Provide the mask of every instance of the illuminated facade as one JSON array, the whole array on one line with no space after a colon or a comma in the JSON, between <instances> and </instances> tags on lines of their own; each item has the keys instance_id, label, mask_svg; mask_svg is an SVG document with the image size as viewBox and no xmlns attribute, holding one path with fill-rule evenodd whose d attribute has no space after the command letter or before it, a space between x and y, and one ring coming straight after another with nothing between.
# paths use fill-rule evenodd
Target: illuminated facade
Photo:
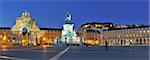
<instances>
[{"instance_id":1,"label":"illuminated facade","mask_svg":"<svg viewBox=\"0 0 150 60\"><path fill-rule=\"evenodd\" d=\"M94 25L97 25L97 23L86 23L88 24L84 24L79 28L78 32L79 34L82 38L83 39L84 39L83 43L86 44L93 45L97 45L104 46L106 43L107 42L109 46L130 46L134 45L132 46L137 45L146 45L146 46L150 44L150 26L146 25L131 25L133 26L127 25L117 26L112 24L104 23L103 24L99 23L98 25L104 26L100 28L101 27L97 27ZM108 25L106 30L105 24L110 25L109 27ZM94 27L84 27L86 26L92 26Z\"/></svg>"},{"instance_id":2,"label":"illuminated facade","mask_svg":"<svg viewBox=\"0 0 150 60\"><path fill-rule=\"evenodd\" d=\"M61 33L62 29L54 28L40 28L42 35L42 37L40 39L41 44L44 45L52 45L54 41L56 38L61 36Z\"/></svg>"},{"instance_id":3,"label":"illuminated facade","mask_svg":"<svg viewBox=\"0 0 150 60\"><path fill-rule=\"evenodd\" d=\"M81 26L78 30L78 34L81 36L83 44L94 45L100 45L102 41L101 31L104 30L111 29L109 28L114 28L113 23L109 22L105 23L100 23L92 22L94 23L90 23L82 24ZM95 29L96 29L96 30L95 31Z\"/></svg>"},{"instance_id":4,"label":"illuminated facade","mask_svg":"<svg viewBox=\"0 0 150 60\"><path fill-rule=\"evenodd\" d=\"M41 32L39 28L36 24L36 23L35 19L30 17L30 15L28 11L26 11L22 13L21 17L16 18L16 24L12 27L11 28L12 33L13 37L12 38L16 40L18 40L18 42L24 45L31 44L35 44L33 45L39 44L39 41L41 36ZM24 33L26 34L23 34Z\"/></svg>"},{"instance_id":5,"label":"illuminated facade","mask_svg":"<svg viewBox=\"0 0 150 60\"><path fill-rule=\"evenodd\" d=\"M83 41L81 42L91 45L99 45L101 41L101 39L100 32L98 31L90 30L86 30L83 34L81 31L79 35L83 38ZM82 34L81 35L81 33L82 33Z\"/></svg>"},{"instance_id":6,"label":"illuminated facade","mask_svg":"<svg viewBox=\"0 0 150 60\"><path fill-rule=\"evenodd\" d=\"M3 43L8 42L11 37L9 36L11 36L11 32L9 27L1 27L0 30L0 43Z\"/></svg>"},{"instance_id":7,"label":"illuminated facade","mask_svg":"<svg viewBox=\"0 0 150 60\"><path fill-rule=\"evenodd\" d=\"M113 46L119 46L117 45L121 46L125 46L140 45L149 45L150 41L149 42L150 38L150 30L149 26L142 26L144 27L140 27L128 28L122 28L114 29L110 29L106 31L103 31L102 33L103 39L102 37L103 41L103 43L102 41L101 45L105 45L105 42L104 41L107 41L108 43L108 45Z\"/></svg>"},{"instance_id":8,"label":"illuminated facade","mask_svg":"<svg viewBox=\"0 0 150 60\"><path fill-rule=\"evenodd\" d=\"M0 41L7 42L7 43L10 42L14 44L18 44L23 46L36 45L52 45L53 41L56 37L60 36L61 32L62 29L54 28L41 28L36 25L36 21L35 19L30 17L30 15L28 11L26 11L22 13L21 17L16 18L16 24L14 26L10 27L1 27L0 30Z\"/></svg>"}]
</instances>

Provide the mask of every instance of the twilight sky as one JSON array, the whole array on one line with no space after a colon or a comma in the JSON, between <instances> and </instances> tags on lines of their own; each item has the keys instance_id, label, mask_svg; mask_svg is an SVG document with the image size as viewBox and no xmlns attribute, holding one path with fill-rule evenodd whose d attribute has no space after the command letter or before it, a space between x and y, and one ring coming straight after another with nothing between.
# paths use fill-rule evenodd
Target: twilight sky
<instances>
[{"instance_id":1,"label":"twilight sky","mask_svg":"<svg viewBox=\"0 0 150 60\"><path fill-rule=\"evenodd\" d=\"M65 14L67 10L70 10L72 14L72 22L75 23L75 27L77 28L78 27L82 24L89 22L112 22L116 24L149 24L149 1L147 0L93 0L86 0L88 1L82 0L71 1L67 0L62 1L56 0L18 0L12 0L14 1L8 0L0 0L0 27L10 27L14 25L15 23L15 19L20 16L24 10L28 10L29 11L31 16L36 19L37 23L38 26L42 27L57 28L61 28L64 22L64 20Z\"/></svg>"}]
</instances>

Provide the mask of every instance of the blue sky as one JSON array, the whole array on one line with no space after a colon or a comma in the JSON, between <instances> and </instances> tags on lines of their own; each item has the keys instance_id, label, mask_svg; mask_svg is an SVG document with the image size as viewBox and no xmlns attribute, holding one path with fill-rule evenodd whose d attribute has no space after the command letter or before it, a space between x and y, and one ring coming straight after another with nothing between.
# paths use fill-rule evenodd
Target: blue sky
<instances>
[{"instance_id":1,"label":"blue sky","mask_svg":"<svg viewBox=\"0 0 150 60\"><path fill-rule=\"evenodd\" d=\"M0 27L10 27L14 25L15 23L15 19L21 15L24 10L28 10L33 18L35 18L37 22L38 26L42 27L53 28L61 28L64 22L64 20L65 14L67 10L70 10L72 14L72 22L75 23L75 27L77 28L78 27L82 24L89 22L112 22L116 24L149 24L149 1L147 0L93 0L95 1L89 0L82 0L72 1L66 0L62 1L56 0L19 0L12 0L14 1L8 0L0 0Z\"/></svg>"}]
</instances>

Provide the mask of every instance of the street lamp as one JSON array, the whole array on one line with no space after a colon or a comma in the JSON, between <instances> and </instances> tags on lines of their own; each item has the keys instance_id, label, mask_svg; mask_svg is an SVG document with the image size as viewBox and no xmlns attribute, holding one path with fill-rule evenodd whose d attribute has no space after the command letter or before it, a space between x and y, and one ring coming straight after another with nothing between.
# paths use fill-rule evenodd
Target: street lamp
<instances>
[{"instance_id":1,"label":"street lamp","mask_svg":"<svg viewBox=\"0 0 150 60\"><path fill-rule=\"evenodd\" d=\"M6 40L6 36L5 37L4 35L3 40Z\"/></svg>"},{"instance_id":2,"label":"street lamp","mask_svg":"<svg viewBox=\"0 0 150 60\"><path fill-rule=\"evenodd\" d=\"M43 40L44 41L47 39L44 37Z\"/></svg>"}]
</instances>

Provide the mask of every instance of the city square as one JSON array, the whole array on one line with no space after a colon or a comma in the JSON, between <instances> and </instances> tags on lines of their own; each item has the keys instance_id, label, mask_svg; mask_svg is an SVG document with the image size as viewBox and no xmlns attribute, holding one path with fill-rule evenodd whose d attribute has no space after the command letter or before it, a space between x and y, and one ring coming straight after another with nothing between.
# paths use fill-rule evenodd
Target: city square
<instances>
[{"instance_id":1,"label":"city square","mask_svg":"<svg viewBox=\"0 0 150 60\"><path fill-rule=\"evenodd\" d=\"M51 59L56 60L54 59L61 60L100 60L98 59L107 60L148 60L149 58L149 47L135 47L137 46L131 47L108 47L108 50L105 50L105 47L84 47L74 46L70 46L70 49L63 54L64 55L58 56L56 57L57 53L58 54L65 49L65 47L63 48L51 48L43 49L37 48L33 49L27 48L29 49L23 49L17 50L17 49L5 51L0 51L1 55L2 56L6 56L8 57L1 57L2 60L8 59L13 60L53 60Z\"/></svg>"},{"instance_id":2,"label":"city square","mask_svg":"<svg viewBox=\"0 0 150 60\"><path fill-rule=\"evenodd\" d=\"M124 7L124 5L127 6L132 1L124 1L126 2L120 1L91 1L93 2L88 1L84 1L84 4L80 1L75 1L79 3L69 4L69 3L73 3L73 1L41 1L43 2L37 1L11 1L7 0L9 1L0 1L2 3L0 7L4 9L1 9L0 26L0 60L149 60L149 53L150 35L149 37L150 31L150 26L148 22L149 22L145 16L147 16L146 13L140 16L136 16L135 21L130 20L133 17L127 15L129 20L122 20L123 21L118 20L114 21L115 20L108 20L104 22L100 22L104 20L83 20L82 21L77 19L83 16L77 16L81 14L79 13L74 13L76 12L80 12L75 9L78 4L79 4L84 5L80 7L88 8L85 5L91 4L91 8L94 8L95 11L90 10L89 15L85 14L87 13L82 13L88 16L83 18L88 18L93 15L91 14L93 13L97 14L94 16L98 16L99 14L95 7L99 7L97 4L104 2L107 4L111 3L116 6L114 3L116 2L125 3L123 4L119 4L123 6L116 5L121 8L123 7L128 9L130 7ZM143 8L143 13L144 13L146 7L138 7L135 5L146 6L146 2L148 1L141 1L143 2L135 1L134 0L135 4L134 9L139 9ZM51 15L51 18L47 20L43 20L42 18L47 16L41 15L36 15L39 14ZM55 11L56 9L60 10L55 12L51 14L47 14L52 7L53 7ZM39 9L41 9L40 8L36 6L41 4L38 3L42 3L42 5L43 11L37 10L38 11L31 8ZM51 5L55 5L50 8L45 7L45 6L50 4L51 3L55 3ZM19 11L13 11L13 12L9 9L15 9L17 7ZM126 14L122 12L122 15L118 14L119 16L126 15ZM9 16L11 16L10 20L5 18ZM79 10L83 12L84 9L80 8ZM51 19L53 16L58 18L56 18ZM24 4L24 2L28 3L28 5ZM114 6L110 6L112 4L110 4L109 7L113 7ZM58 9L58 5L60 7L62 8ZM114 17L115 19L115 15L111 17L113 18ZM13 6L14 4L14 7L10 7L11 5ZM116 13L119 13L119 11L116 11ZM143 18L143 21L139 20ZM126 10L125 10L123 11L130 12ZM36 3L34 4L29 4L31 3ZM107 5L104 4L106 8ZM101 10L105 12L107 11L103 10ZM4 12L9 12L5 14ZM144 15L145 19L142 17ZM60 5L58 4L56 3L60 3ZM61 20L59 20L60 18L61 16ZM39 11L41 12L36 13ZM101 13L104 14L105 16L105 13ZM115 22L118 21L118 23ZM8 7L3 7L6 6ZM26 8L28 9L23 9Z\"/></svg>"}]
</instances>

